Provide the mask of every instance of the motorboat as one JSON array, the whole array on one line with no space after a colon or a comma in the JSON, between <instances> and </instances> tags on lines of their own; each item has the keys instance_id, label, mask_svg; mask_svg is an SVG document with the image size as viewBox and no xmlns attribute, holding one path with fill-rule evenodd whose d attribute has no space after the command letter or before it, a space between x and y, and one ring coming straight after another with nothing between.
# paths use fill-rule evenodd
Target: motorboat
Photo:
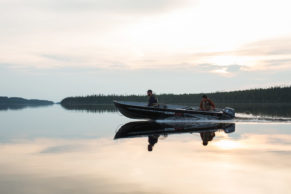
<instances>
[{"instance_id":1,"label":"motorboat","mask_svg":"<svg viewBox=\"0 0 291 194\"><path fill-rule=\"evenodd\" d=\"M154 120L170 118L180 118L203 119L207 119L222 120L233 119L235 116L235 109L227 107L222 109L218 108L208 111L203 111L199 109L199 107L190 106L176 105L162 104L158 104L154 106L148 106L146 103L142 102L118 101L113 101L118 110L125 116L129 118L138 119L150 119Z\"/></svg>"}]
</instances>

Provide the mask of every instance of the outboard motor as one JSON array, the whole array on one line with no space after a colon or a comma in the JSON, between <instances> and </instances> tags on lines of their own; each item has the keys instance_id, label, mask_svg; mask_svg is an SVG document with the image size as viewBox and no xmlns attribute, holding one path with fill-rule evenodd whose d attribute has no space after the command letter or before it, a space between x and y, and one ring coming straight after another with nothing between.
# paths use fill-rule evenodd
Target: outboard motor
<instances>
[{"instance_id":1,"label":"outboard motor","mask_svg":"<svg viewBox=\"0 0 291 194\"><path fill-rule=\"evenodd\" d=\"M233 108L227 107L222 110L225 116L225 117L230 119L235 117L235 110Z\"/></svg>"}]
</instances>

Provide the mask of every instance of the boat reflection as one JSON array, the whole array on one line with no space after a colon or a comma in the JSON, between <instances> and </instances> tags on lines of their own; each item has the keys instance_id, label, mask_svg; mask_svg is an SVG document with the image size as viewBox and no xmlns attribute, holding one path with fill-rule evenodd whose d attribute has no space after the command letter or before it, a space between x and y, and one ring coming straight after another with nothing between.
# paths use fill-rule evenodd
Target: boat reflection
<instances>
[{"instance_id":1,"label":"boat reflection","mask_svg":"<svg viewBox=\"0 0 291 194\"><path fill-rule=\"evenodd\" d=\"M226 133L231 133L235 131L235 123L223 123L193 122L195 123L187 122L175 122L165 123L167 122L160 123L153 121L138 121L136 122L131 122L127 123L120 128L116 133L114 139L127 138L144 137L148 137L148 151L152 151L155 144L157 143L160 136L166 137L171 134L194 133L199 133L202 140L202 145L207 146L209 141L212 141L215 136L215 132L219 131L223 131Z\"/></svg>"}]
</instances>

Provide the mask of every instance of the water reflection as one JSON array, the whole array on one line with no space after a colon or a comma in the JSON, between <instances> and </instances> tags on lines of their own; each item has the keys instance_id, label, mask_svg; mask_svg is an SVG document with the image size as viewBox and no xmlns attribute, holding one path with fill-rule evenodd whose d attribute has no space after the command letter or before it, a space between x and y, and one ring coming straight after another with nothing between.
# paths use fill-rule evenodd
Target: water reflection
<instances>
[{"instance_id":1,"label":"water reflection","mask_svg":"<svg viewBox=\"0 0 291 194\"><path fill-rule=\"evenodd\" d=\"M120 128L116 133L114 139L127 138L144 137L148 137L148 151L152 151L154 146L158 143L158 140L160 136L166 137L171 134L194 133L200 133L201 140L203 145L206 146L208 145L208 142L212 141L215 136L215 132L220 131L227 133L231 133L235 131L235 123L217 123L197 122L193 123L189 122L184 123L182 122L173 122L169 123L165 122L161 123L153 121L138 121L136 122L131 122L127 123Z\"/></svg>"},{"instance_id":2,"label":"water reflection","mask_svg":"<svg viewBox=\"0 0 291 194\"><path fill-rule=\"evenodd\" d=\"M148 147L148 151L152 151L153 150L153 146L158 142L158 137L159 139L160 135L155 134L153 135L149 135L148 138L148 143L149 143Z\"/></svg>"},{"instance_id":3,"label":"water reflection","mask_svg":"<svg viewBox=\"0 0 291 194\"><path fill-rule=\"evenodd\" d=\"M46 107L54 105L52 104L0 104L0 111L16 110L19 110L27 108L31 108Z\"/></svg>"},{"instance_id":4,"label":"water reflection","mask_svg":"<svg viewBox=\"0 0 291 194\"><path fill-rule=\"evenodd\" d=\"M209 141L212 141L215 136L215 132L210 131L212 132L207 131L205 132L200 132L200 136L202 140L202 144L205 146L207 146Z\"/></svg>"},{"instance_id":5,"label":"water reflection","mask_svg":"<svg viewBox=\"0 0 291 194\"><path fill-rule=\"evenodd\" d=\"M57 105L50 107L20 111L14 111L0 112L0 193L19 194L46 194L57 193L68 194L74 193L91 194L119 194L123 193L138 194L163 194L222 193L236 193L240 194L251 193L290 193L291 167L291 123L275 122L236 122L234 134L234 127L225 127L221 124L200 125L201 129L191 130L191 122L186 125L179 123L175 126L170 123L156 123L155 126L168 126L156 134L158 138L150 154L147 150L149 133L144 133L143 138L133 138L116 141L111 140L118 124L129 122L127 118L114 113L87 114L77 111L67 111ZM203 146L200 134L204 132L215 132L213 140L208 142L208 146ZM206 130L210 126L214 130ZM144 126L149 126L147 121Z\"/></svg>"},{"instance_id":6,"label":"water reflection","mask_svg":"<svg viewBox=\"0 0 291 194\"><path fill-rule=\"evenodd\" d=\"M68 110L74 110L90 112L98 113L109 112L116 112L118 111L113 104L107 104L91 105L85 105L87 104L81 105L65 105L61 104L62 107Z\"/></svg>"}]
</instances>

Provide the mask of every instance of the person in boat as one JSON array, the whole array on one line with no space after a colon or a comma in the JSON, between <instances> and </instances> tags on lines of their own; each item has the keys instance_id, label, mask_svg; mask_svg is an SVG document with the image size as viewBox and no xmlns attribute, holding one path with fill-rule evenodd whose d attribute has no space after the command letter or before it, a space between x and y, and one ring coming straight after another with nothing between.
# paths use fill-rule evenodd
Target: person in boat
<instances>
[{"instance_id":1,"label":"person in boat","mask_svg":"<svg viewBox=\"0 0 291 194\"><path fill-rule=\"evenodd\" d=\"M148 106L154 106L158 105L158 101L154 94L153 94L152 90L148 90L147 93L148 98L149 96L148 101Z\"/></svg>"},{"instance_id":2,"label":"person in boat","mask_svg":"<svg viewBox=\"0 0 291 194\"><path fill-rule=\"evenodd\" d=\"M202 99L200 103L200 110L207 111L213 110L215 109L215 105L213 101L209 99L205 94L204 96L203 94Z\"/></svg>"},{"instance_id":3,"label":"person in boat","mask_svg":"<svg viewBox=\"0 0 291 194\"><path fill-rule=\"evenodd\" d=\"M148 150L149 152L153 150L153 146L158 142L158 139L160 135L151 135L149 136L148 137L148 143L149 141Z\"/></svg>"}]
</instances>

